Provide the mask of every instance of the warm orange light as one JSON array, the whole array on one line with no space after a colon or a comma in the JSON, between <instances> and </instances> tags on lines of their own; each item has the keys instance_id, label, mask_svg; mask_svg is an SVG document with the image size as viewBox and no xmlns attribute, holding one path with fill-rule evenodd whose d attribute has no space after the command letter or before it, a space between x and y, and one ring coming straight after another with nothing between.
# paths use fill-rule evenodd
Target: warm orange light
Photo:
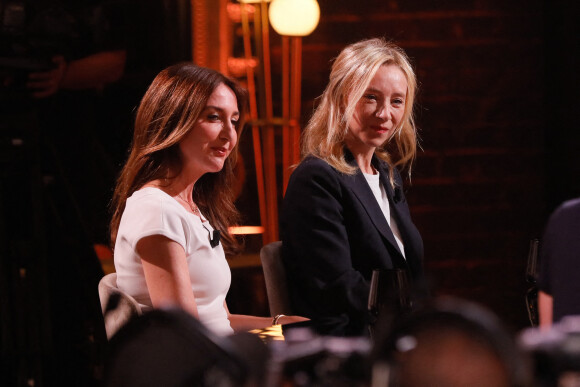
<instances>
[{"instance_id":1,"label":"warm orange light","mask_svg":"<svg viewBox=\"0 0 580 387\"><path fill-rule=\"evenodd\" d=\"M269 16L271 24L274 29L278 34L288 36L305 36L311 34L318 24L320 16L320 9L316 0L273 0L269 8Z\"/></svg>"},{"instance_id":2,"label":"warm orange light","mask_svg":"<svg viewBox=\"0 0 580 387\"><path fill-rule=\"evenodd\" d=\"M261 234L264 233L264 227L262 226L234 226L229 228L229 232L232 234L237 235Z\"/></svg>"}]
</instances>

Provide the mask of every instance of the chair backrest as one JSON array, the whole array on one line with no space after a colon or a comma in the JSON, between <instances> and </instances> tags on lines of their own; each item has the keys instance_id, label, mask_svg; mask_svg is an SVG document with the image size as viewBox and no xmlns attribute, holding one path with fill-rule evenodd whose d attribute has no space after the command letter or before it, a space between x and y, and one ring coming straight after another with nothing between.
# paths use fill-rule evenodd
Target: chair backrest
<instances>
[{"instance_id":1,"label":"chair backrest","mask_svg":"<svg viewBox=\"0 0 580 387\"><path fill-rule=\"evenodd\" d=\"M282 241L276 241L263 246L260 251L260 257L264 274L270 312L272 316L280 314L284 314L288 315L293 314L289 299L286 275L281 256Z\"/></svg>"},{"instance_id":2,"label":"chair backrest","mask_svg":"<svg viewBox=\"0 0 580 387\"><path fill-rule=\"evenodd\" d=\"M116 273L111 273L104 276L99 282L98 289L107 337L109 339L124 325L132 318L142 314L141 308L138 302L131 296L122 291L117 288L117 277Z\"/></svg>"}]
</instances>

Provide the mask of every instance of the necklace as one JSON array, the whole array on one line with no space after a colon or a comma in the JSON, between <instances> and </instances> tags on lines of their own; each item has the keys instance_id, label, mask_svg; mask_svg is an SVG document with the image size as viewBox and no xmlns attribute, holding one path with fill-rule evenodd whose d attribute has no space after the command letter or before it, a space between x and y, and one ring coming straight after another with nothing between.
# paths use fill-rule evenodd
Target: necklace
<instances>
[{"instance_id":1,"label":"necklace","mask_svg":"<svg viewBox=\"0 0 580 387\"><path fill-rule=\"evenodd\" d=\"M191 212L200 217L201 217L201 214L199 209L197 205L193 202L191 202L185 199L178 194L179 199L187 204L190 208Z\"/></svg>"}]
</instances>

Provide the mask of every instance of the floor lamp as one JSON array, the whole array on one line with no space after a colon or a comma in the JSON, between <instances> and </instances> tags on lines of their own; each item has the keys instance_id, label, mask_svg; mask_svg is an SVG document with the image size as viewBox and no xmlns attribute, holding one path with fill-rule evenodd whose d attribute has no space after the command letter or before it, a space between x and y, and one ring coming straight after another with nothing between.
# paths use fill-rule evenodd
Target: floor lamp
<instances>
[{"instance_id":1,"label":"floor lamp","mask_svg":"<svg viewBox=\"0 0 580 387\"><path fill-rule=\"evenodd\" d=\"M299 151L301 91L301 37L310 34L317 26L320 13L318 5L315 0L239 0L241 4L241 17L244 42L244 57L248 63L254 58L258 58L258 67L246 66L247 85L250 95L250 111L259 203L261 223L264 227L263 242L265 244L279 239L278 230L278 195L276 173L276 158L275 129L282 126L282 139L283 189L284 193L291 172L289 167L299 161ZM282 36L282 117L274 117L273 110L272 84L271 77L269 30L270 20L274 30ZM251 28L247 3L253 3L253 32Z\"/></svg>"},{"instance_id":2,"label":"floor lamp","mask_svg":"<svg viewBox=\"0 0 580 387\"><path fill-rule=\"evenodd\" d=\"M318 24L320 16L320 10L316 0L274 0L270 6L269 13L271 23L274 30L282 36L282 113L284 124L282 129L283 143L283 193L285 193L291 171L291 167L300 161L300 129L301 97L302 37L311 34Z\"/></svg>"}]
</instances>

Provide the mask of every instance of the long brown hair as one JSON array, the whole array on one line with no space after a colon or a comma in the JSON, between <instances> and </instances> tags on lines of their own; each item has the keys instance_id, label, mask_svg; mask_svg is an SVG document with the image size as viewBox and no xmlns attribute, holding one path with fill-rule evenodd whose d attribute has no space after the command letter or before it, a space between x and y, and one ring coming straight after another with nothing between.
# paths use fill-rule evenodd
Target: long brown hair
<instances>
[{"instance_id":1,"label":"long brown hair","mask_svg":"<svg viewBox=\"0 0 580 387\"><path fill-rule=\"evenodd\" d=\"M233 80L216 71L186 62L169 67L159 73L153 81L141 101L136 117L132 144L129 157L118 178L111 204L112 217L110 224L111 245L114 246L121 218L128 197L148 183L155 180L172 180L176 175L170 176L170 171L177 171L177 176L181 171L181 159L178 144L194 126L214 90L221 84L228 86L235 94L240 115L236 130L239 140L247 110L247 92ZM232 189L238 148L237 143L220 172L206 173L196 182L193 192L193 199L214 227L221 230L224 247L228 253L236 252L239 246L237 240L228 231L229 227L237 222L239 215L234 205L234 193Z\"/></svg>"},{"instance_id":2,"label":"long brown hair","mask_svg":"<svg viewBox=\"0 0 580 387\"><path fill-rule=\"evenodd\" d=\"M391 185L393 182L393 168L398 167L407 168L410 177L412 163L416 155L417 135L413 114L413 108L417 86L415 73L407 56L401 48L381 38L374 38L357 42L345 47L333 63L328 85L320 98L320 102L302 135L302 157L312 155L322 159L341 172L351 174L357 170L346 162L344 156L345 136L348 130L348 124L354 113L355 107L378 70L381 66L393 64L399 67L406 76L407 86L405 109L401 124L390 138L374 153L389 164Z\"/></svg>"}]
</instances>

